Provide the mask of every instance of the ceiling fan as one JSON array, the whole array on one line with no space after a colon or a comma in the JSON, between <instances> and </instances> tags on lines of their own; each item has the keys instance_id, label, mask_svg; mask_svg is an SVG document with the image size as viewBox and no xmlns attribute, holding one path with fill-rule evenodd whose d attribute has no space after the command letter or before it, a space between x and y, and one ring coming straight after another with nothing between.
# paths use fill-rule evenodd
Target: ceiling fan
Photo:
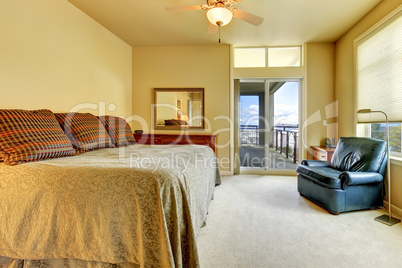
<instances>
[{"instance_id":1,"label":"ceiling fan","mask_svg":"<svg viewBox=\"0 0 402 268\"><path fill-rule=\"evenodd\" d=\"M244 0L206 0L207 3L203 5L198 5L175 7L166 7L166 10L170 12L182 11L201 10L207 10L206 14L209 21L210 25L208 29L208 33L214 33L220 27L228 24L232 19L234 17L256 26L260 25L264 19L260 17L239 9L235 8L234 5Z\"/></svg>"}]
</instances>

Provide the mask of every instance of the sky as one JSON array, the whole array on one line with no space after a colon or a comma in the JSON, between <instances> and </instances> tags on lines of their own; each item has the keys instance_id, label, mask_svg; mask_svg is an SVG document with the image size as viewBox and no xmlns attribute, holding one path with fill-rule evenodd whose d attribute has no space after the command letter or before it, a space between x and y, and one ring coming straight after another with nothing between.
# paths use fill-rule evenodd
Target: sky
<instances>
[{"instance_id":1,"label":"sky","mask_svg":"<svg viewBox=\"0 0 402 268\"><path fill-rule=\"evenodd\" d=\"M274 116L276 125L281 124L298 124L298 82L287 82L273 95L275 96L274 101ZM258 125L259 105L258 100L258 96L240 96L240 125Z\"/></svg>"}]
</instances>

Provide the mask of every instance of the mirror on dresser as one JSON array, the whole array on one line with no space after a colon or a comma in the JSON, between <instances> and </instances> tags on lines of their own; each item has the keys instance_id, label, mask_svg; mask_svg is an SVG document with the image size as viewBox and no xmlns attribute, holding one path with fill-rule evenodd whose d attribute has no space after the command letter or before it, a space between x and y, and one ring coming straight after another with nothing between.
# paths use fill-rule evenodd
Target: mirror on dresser
<instances>
[{"instance_id":1,"label":"mirror on dresser","mask_svg":"<svg viewBox=\"0 0 402 268\"><path fill-rule=\"evenodd\" d=\"M154 123L155 129L165 130L170 129L174 130L181 129L204 129L204 88L154 88Z\"/></svg>"}]
</instances>

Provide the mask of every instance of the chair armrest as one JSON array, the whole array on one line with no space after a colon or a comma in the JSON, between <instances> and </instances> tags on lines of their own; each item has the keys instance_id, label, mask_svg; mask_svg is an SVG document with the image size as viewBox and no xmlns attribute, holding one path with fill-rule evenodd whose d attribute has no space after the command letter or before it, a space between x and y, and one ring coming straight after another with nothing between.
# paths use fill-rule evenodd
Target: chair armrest
<instances>
[{"instance_id":1,"label":"chair armrest","mask_svg":"<svg viewBox=\"0 0 402 268\"><path fill-rule=\"evenodd\" d=\"M370 184L374 184L382 182L384 178L383 177L380 173L370 172L357 172L345 171L340 174L339 178L341 179L342 185L357 185Z\"/></svg>"},{"instance_id":2,"label":"chair armrest","mask_svg":"<svg viewBox=\"0 0 402 268\"><path fill-rule=\"evenodd\" d=\"M302 160L301 165L303 165L313 167L328 167L330 166L330 162L329 161L313 160Z\"/></svg>"}]
</instances>

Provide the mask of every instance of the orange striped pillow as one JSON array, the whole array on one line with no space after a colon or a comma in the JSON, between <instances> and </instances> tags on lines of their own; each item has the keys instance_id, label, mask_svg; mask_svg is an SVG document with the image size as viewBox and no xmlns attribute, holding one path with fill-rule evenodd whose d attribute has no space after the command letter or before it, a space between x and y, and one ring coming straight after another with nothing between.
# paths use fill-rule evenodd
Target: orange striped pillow
<instances>
[{"instance_id":1,"label":"orange striped pillow","mask_svg":"<svg viewBox=\"0 0 402 268\"><path fill-rule=\"evenodd\" d=\"M122 118L114 116L110 116L106 115L104 116L100 116L98 117L99 119L105 127L115 147L119 147L124 146L135 144L135 140L131 128L127 122Z\"/></svg>"},{"instance_id":2,"label":"orange striped pillow","mask_svg":"<svg viewBox=\"0 0 402 268\"><path fill-rule=\"evenodd\" d=\"M108 134L106 130L102 124L97 117L89 113L55 113L55 115L68 138L71 142L74 148L80 153L93 150L105 148L113 147L113 145Z\"/></svg>"},{"instance_id":3,"label":"orange striped pillow","mask_svg":"<svg viewBox=\"0 0 402 268\"><path fill-rule=\"evenodd\" d=\"M43 159L74 155L76 153L72 146L71 142L67 138L54 115L51 111L47 110L30 111L24 110L0 110L0 160L9 165L15 165L31 161L35 161Z\"/></svg>"}]
</instances>

